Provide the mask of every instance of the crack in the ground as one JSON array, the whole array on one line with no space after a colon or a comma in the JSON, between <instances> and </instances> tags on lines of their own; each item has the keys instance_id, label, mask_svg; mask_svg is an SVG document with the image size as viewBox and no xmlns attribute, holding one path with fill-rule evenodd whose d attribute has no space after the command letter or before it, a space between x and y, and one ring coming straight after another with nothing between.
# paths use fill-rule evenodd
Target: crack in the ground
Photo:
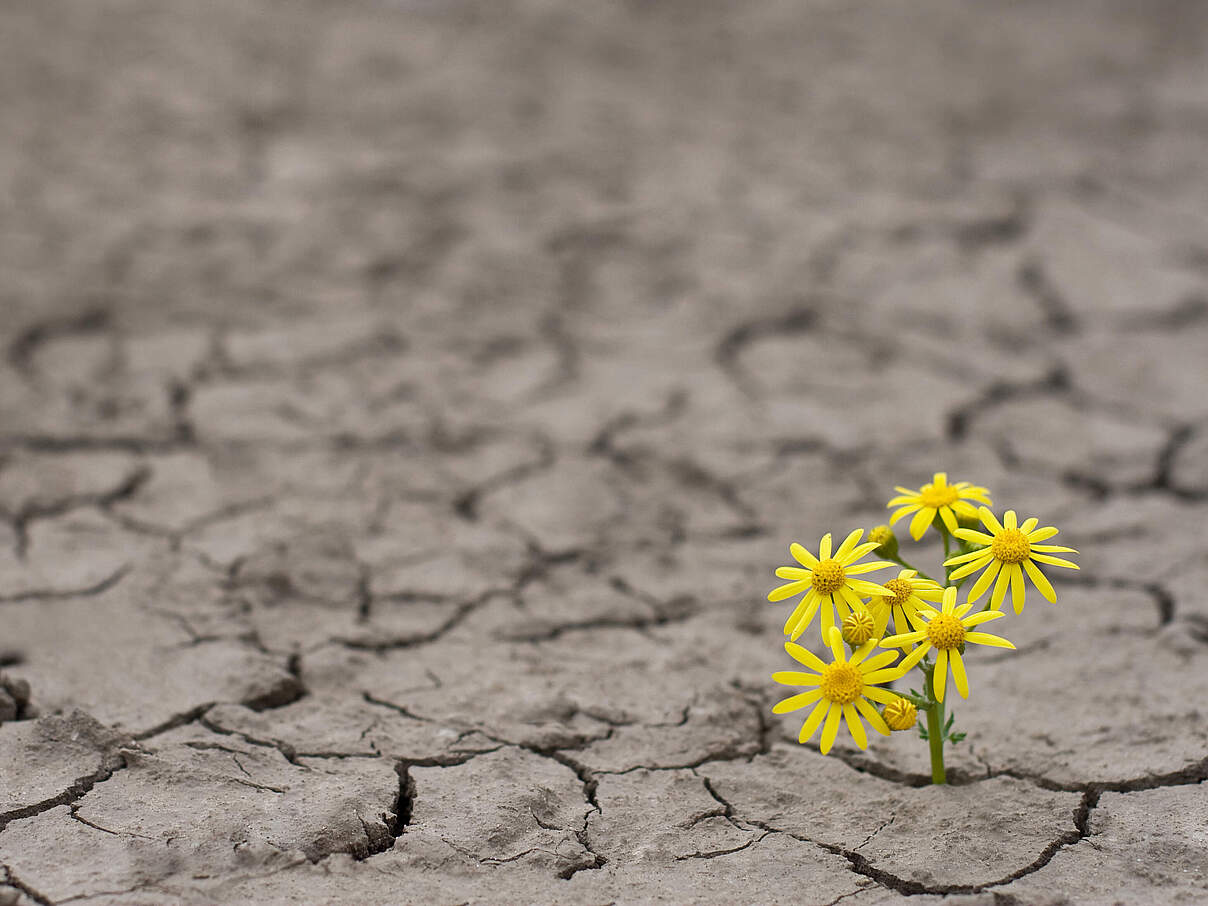
<instances>
[{"instance_id":1,"label":"crack in the ground","mask_svg":"<svg viewBox=\"0 0 1208 906\"><path fill-rule=\"evenodd\" d=\"M1064 298L1052 283L1047 274L1043 264L1039 260L1030 259L1020 266L1017 276L1018 286L1037 303L1044 315L1046 323L1050 330L1059 335L1069 335L1077 332L1080 328L1077 318Z\"/></svg>"},{"instance_id":2,"label":"crack in the ground","mask_svg":"<svg viewBox=\"0 0 1208 906\"><path fill-rule=\"evenodd\" d=\"M21 880L8 865L0 864L4 874L2 879L4 883L22 893L39 906L55 906L52 900Z\"/></svg>"},{"instance_id":3,"label":"crack in the ground","mask_svg":"<svg viewBox=\"0 0 1208 906\"><path fill-rule=\"evenodd\" d=\"M80 802L70 805L69 817L73 820L93 829L110 835L120 837L125 836L138 838L154 842L161 842L156 838L127 831L115 831L109 828L104 827L85 818L79 814Z\"/></svg>"},{"instance_id":4,"label":"crack in the ground","mask_svg":"<svg viewBox=\"0 0 1208 906\"><path fill-rule=\"evenodd\" d=\"M685 861L695 859L709 860L741 852L762 841L770 833L766 832L757 837L753 837L744 843L737 846L704 852L698 850L692 853L675 856L675 861Z\"/></svg>"},{"instance_id":5,"label":"crack in the ground","mask_svg":"<svg viewBox=\"0 0 1208 906\"><path fill-rule=\"evenodd\" d=\"M152 469L144 464L132 470L112 489L99 493L70 495L51 501L28 501L15 513L0 512L0 517L10 522L15 534L16 555L20 560L26 557L30 544L29 529L32 522L64 516L74 510L90 507L104 509L124 500L132 498L152 477Z\"/></svg>"},{"instance_id":6,"label":"crack in the ground","mask_svg":"<svg viewBox=\"0 0 1208 906\"><path fill-rule=\"evenodd\" d=\"M947 415L945 431L948 441L955 443L965 440L974 419L983 415L989 409L1017 399L1067 392L1070 388L1069 374L1061 367L1055 367L1036 381L995 381L985 388L973 399L953 409Z\"/></svg>"},{"instance_id":7,"label":"crack in the ground","mask_svg":"<svg viewBox=\"0 0 1208 906\"><path fill-rule=\"evenodd\" d=\"M471 522L479 520L479 508L482 498L509 484L518 483L552 469L557 462L556 449L553 443L543 435L535 434L531 436L537 446L537 456L533 460L516 465L481 482L458 494L453 503L453 511L459 518Z\"/></svg>"},{"instance_id":8,"label":"crack in the ground","mask_svg":"<svg viewBox=\"0 0 1208 906\"><path fill-rule=\"evenodd\" d=\"M907 896L927 895L976 894L1009 884L1046 866L1061 849L1075 844L1089 836L1089 815L1098 804L1099 792L1088 791L1072 814L1073 828L1048 843L1033 861L1001 878L983 883L930 885L908 879L877 867L869 859L858 852L878 832L893 821L892 817L858 847L850 850L840 845L816 840L775 827L769 823L743 817L742 822L766 830L770 834L779 833L823 849L847 860L849 869L856 874L869 878L881 886Z\"/></svg>"},{"instance_id":9,"label":"crack in the ground","mask_svg":"<svg viewBox=\"0 0 1208 906\"><path fill-rule=\"evenodd\" d=\"M8 346L7 359L14 369L29 378L35 374L34 357L41 347L55 340L83 336L88 336L110 332L113 326L111 313L107 308L92 307L71 315L48 319L34 324L22 331Z\"/></svg>"},{"instance_id":10,"label":"crack in the ground","mask_svg":"<svg viewBox=\"0 0 1208 906\"><path fill-rule=\"evenodd\" d=\"M32 589L0 596L0 603L11 603L31 601L57 600L98 596L110 590L125 578L132 568L130 564L123 564L107 576L92 585L71 589Z\"/></svg>"},{"instance_id":11,"label":"crack in the ground","mask_svg":"<svg viewBox=\"0 0 1208 906\"><path fill-rule=\"evenodd\" d=\"M743 351L748 345L766 337L779 337L812 331L817 326L818 320L814 307L800 306L776 317L758 318L741 323L732 329L720 340L714 351L714 362L747 397L756 398L760 396L758 383L741 365L740 358Z\"/></svg>"},{"instance_id":12,"label":"crack in the ground","mask_svg":"<svg viewBox=\"0 0 1208 906\"><path fill-rule=\"evenodd\" d=\"M45 800L0 814L0 831L4 830L9 823L37 815L63 805L70 805L82 798L98 784L108 780L118 771L130 767L125 748L105 755L99 768L92 773L76 779L64 790L55 796Z\"/></svg>"}]
</instances>

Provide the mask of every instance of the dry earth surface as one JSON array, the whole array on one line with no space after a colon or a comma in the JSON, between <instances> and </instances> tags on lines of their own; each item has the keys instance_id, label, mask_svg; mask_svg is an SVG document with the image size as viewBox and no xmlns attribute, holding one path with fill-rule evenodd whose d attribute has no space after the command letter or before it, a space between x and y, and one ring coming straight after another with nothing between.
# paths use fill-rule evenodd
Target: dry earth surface
<instances>
[{"instance_id":1,"label":"dry earth surface","mask_svg":"<svg viewBox=\"0 0 1208 906\"><path fill-rule=\"evenodd\" d=\"M750 3L371 0L15 0L0 5L0 515L0 903L845 903L849 906L1205 902L1208 885L1208 3L759 0ZM789 543L880 521L893 484L919 484L938 468L990 486L997 502L1061 525L1084 570L998 625L1020 648L970 656L974 697L957 714L970 739L951 752L953 786L928 788L924 747L907 733L824 756L795 742L799 718L772 718L785 610L763 600Z\"/></svg>"}]
</instances>

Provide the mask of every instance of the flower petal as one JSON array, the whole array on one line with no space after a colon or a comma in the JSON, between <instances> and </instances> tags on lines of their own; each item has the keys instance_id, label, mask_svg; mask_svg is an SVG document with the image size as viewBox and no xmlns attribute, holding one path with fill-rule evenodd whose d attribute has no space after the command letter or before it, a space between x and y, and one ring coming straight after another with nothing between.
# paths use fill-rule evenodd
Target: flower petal
<instances>
[{"instance_id":1,"label":"flower petal","mask_svg":"<svg viewBox=\"0 0 1208 906\"><path fill-rule=\"evenodd\" d=\"M1014 644L1003 638L988 633L980 632L968 632L965 637L965 641L988 646L1015 649Z\"/></svg>"},{"instance_id":2,"label":"flower petal","mask_svg":"<svg viewBox=\"0 0 1208 906\"><path fill-rule=\"evenodd\" d=\"M832 596L820 596L821 617L820 621L821 627L821 636L824 643L827 643L830 636L830 631L836 625Z\"/></svg>"},{"instance_id":3,"label":"flower petal","mask_svg":"<svg viewBox=\"0 0 1208 906\"><path fill-rule=\"evenodd\" d=\"M812 621L819 605L820 596L812 589L809 593L804 597L786 621L783 628L783 633L790 635L791 641L796 641Z\"/></svg>"},{"instance_id":4,"label":"flower petal","mask_svg":"<svg viewBox=\"0 0 1208 906\"><path fill-rule=\"evenodd\" d=\"M945 506L938 510L940 516L949 533L954 533L959 527L951 507Z\"/></svg>"},{"instance_id":5,"label":"flower petal","mask_svg":"<svg viewBox=\"0 0 1208 906\"><path fill-rule=\"evenodd\" d=\"M846 651L841 634L837 628L827 631L825 640L829 646L834 657L834 663L841 663L846 661Z\"/></svg>"},{"instance_id":6,"label":"flower petal","mask_svg":"<svg viewBox=\"0 0 1208 906\"><path fill-rule=\"evenodd\" d=\"M816 689L811 691L798 694L785 699L774 705L772 710L774 714L781 714L793 712L816 702L822 698L822 692Z\"/></svg>"},{"instance_id":7,"label":"flower petal","mask_svg":"<svg viewBox=\"0 0 1208 906\"><path fill-rule=\"evenodd\" d=\"M799 568L787 566L781 566L776 569L775 574L778 578L795 581L811 578L811 571Z\"/></svg>"},{"instance_id":8,"label":"flower petal","mask_svg":"<svg viewBox=\"0 0 1208 906\"><path fill-rule=\"evenodd\" d=\"M819 555L819 560L825 560L831 558L832 542L832 534L826 533L822 538L820 542Z\"/></svg>"},{"instance_id":9,"label":"flower petal","mask_svg":"<svg viewBox=\"0 0 1208 906\"><path fill-rule=\"evenodd\" d=\"M883 597L892 597L894 593L882 585L865 580L859 579L850 579L847 583L850 587L858 593L864 595L873 595Z\"/></svg>"},{"instance_id":10,"label":"flower petal","mask_svg":"<svg viewBox=\"0 0 1208 906\"><path fill-rule=\"evenodd\" d=\"M861 721L854 705L849 703L843 706L843 714L850 733L857 746L862 750L866 750L868 745L867 736Z\"/></svg>"},{"instance_id":11,"label":"flower petal","mask_svg":"<svg viewBox=\"0 0 1208 906\"><path fill-rule=\"evenodd\" d=\"M881 715L864 698L860 698L855 702L855 706L868 722L871 727L883 736L890 736L890 730Z\"/></svg>"},{"instance_id":12,"label":"flower petal","mask_svg":"<svg viewBox=\"0 0 1208 906\"><path fill-rule=\"evenodd\" d=\"M775 603L792 597L804 590L809 586L811 580L797 580L799 581L790 582L780 586L768 593L767 598L769 602Z\"/></svg>"},{"instance_id":13,"label":"flower petal","mask_svg":"<svg viewBox=\"0 0 1208 906\"><path fill-rule=\"evenodd\" d=\"M810 569L816 568L818 564L818 559L799 543L794 542L790 546L790 552L791 556L804 566Z\"/></svg>"},{"instance_id":14,"label":"flower petal","mask_svg":"<svg viewBox=\"0 0 1208 906\"><path fill-rule=\"evenodd\" d=\"M954 649L950 653L950 662L952 674L957 691L963 699L967 699L969 694L969 687L968 680L962 657L958 650Z\"/></svg>"},{"instance_id":15,"label":"flower petal","mask_svg":"<svg viewBox=\"0 0 1208 906\"><path fill-rule=\"evenodd\" d=\"M944 561L944 566L953 566L972 561L985 556L989 552L983 548L979 548L972 551L954 556Z\"/></svg>"},{"instance_id":16,"label":"flower petal","mask_svg":"<svg viewBox=\"0 0 1208 906\"><path fill-rule=\"evenodd\" d=\"M853 666L861 665L864 660L877 646L877 639L869 639L868 641L853 651L847 662ZM862 672L867 672L867 668L861 667Z\"/></svg>"},{"instance_id":17,"label":"flower petal","mask_svg":"<svg viewBox=\"0 0 1208 906\"><path fill-rule=\"evenodd\" d=\"M916 512L920 509L920 505L916 504L912 504L899 509L892 514L889 521L891 528L899 520L909 514Z\"/></svg>"},{"instance_id":18,"label":"flower petal","mask_svg":"<svg viewBox=\"0 0 1208 906\"><path fill-rule=\"evenodd\" d=\"M842 707L839 703L831 703L823 730L820 743L820 750L822 754L827 754L833 745L837 734Z\"/></svg>"},{"instance_id":19,"label":"flower petal","mask_svg":"<svg viewBox=\"0 0 1208 906\"><path fill-rule=\"evenodd\" d=\"M820 675L796 671L778 671L772 674L773 681L782 685L793 686L817 686L821 681Z\"/></svg>"},{"instance_id":20,"label":"flower petal","mask_svg":"<svg viewBox=\"0 0 1208 906\"><path fill-rule=\"evenodd\" d=\"M903 647L921 641L928 634L924 631L918 631L894 635L885 638L880 641L879 646L885 648L894 648Z\"/></svg>"},{"instance_id":21,"label":"flower petal","mask_svg":"<svg viewBox=\"0 0 1208 906\"><path fill-rule=\"evenodd\" d=\"M903 674L914 667L933 647L931 642L928 640L922 642L910 652L896 665L896 669L900 670Z\"/></svg>"},{"instance_id":22,"label":"flower petal","mask_svg":"<svg viewBox=\"0 0 1208 906\"><path fill-rule=\"evenodd\" d=\"M1021 532L1022 532L1026 535L1033 531L1040 521L1035 517L1031 517L1021 524L1019 528Z\"/></svg>"},{"instance_id":23,"label":"flower petal","mask_svg":"<svg viewBox=\"0 0 1208 906\"><path fill-rule=\"evenodd\" d=\"M800 645L789 642L784 646L787 653L797 661L803 665L820 672L827 666L817 655Z\"/></svg>"},{"instance_id":24,"label":"flower petal","mask_svg":"<svg viewBox=\"0 0 1208 906\"><path fill-rule=\"evenodd\" d=\"M900 696L890 690L872 686L866 686L861 693L865 698L885 704L891 703L900 697Z\"/></svg>"},{"instance_id":25,"label":"flower petal","mask_svg":"<svg viewBox=\"0 0 1208 906\"><path fill-rule=\"evenodd\" d=\"M1059 529L1052 526L1046 526L1027 533L1029 542L1040 542L1052 537L1059 533Z\"/></svg>"},{"instance_id":26,"label":"flower petal","mask_svg":"<svg viewBox=\"0 0 1208 906\"><path fill-rule=\"evenodd\" d=\"M1025 590L1024 573L1019 563L1011 565L1011 576L1010 583L1013 608L1016 614L1020 614L1024 608Z\"/></svg>"},{"instance_id":27,"label":"flower petal","mask_svg":"<svg viewBox=\"0 0 1208 906\"><path fill-rule=\"evenodd\" d=\"M920 540L925 533L927 528L932 522L936 514L936 509L932 507L925 507L916 512L910 523L909 531L910 535L916 540Z\"/></svg>"},{"instance_id":28,"label":"flower petal","mask_svg":"<svg viewBox=\"0 0 1208 906\"><path fill-rule=\"evenodd\" d=\"M972 614L962 619L962 623L967 629L995 619L1003 617L1007 615L1001 611L988 610L984 610L977 613Z\"/></svg>"},{"instance_id":29,"label":"flower petal","mask_svg":"<svg viewBox=\"0 0 1208 906\"><path fill-rule=\"evenodd\" d=\"M799 743L804 744L817 730L822 721L827 715L831 703L826 700L821 700L813 709L802 726L798 737Z\"/></svg>"},{"instance_id":30,"label":"flower petal","mask_svg":"<svg viewBox=\"0 0 1208 906\"><path fill-rule=\"evenodd\" d=\"M864 529L855 529L848 534L833 556L837 560L842 564L846 555L852 551L864 533Z\"/></svg>"},{"instance_id":31,"label":"flower petal","mask_svg":"<svg viewBox=\"0 0 1208 906\"><path fill-rule=\"evenodd\" d=\"M976 530L965 528L959 528L954 534L958 538L967 541L983 545L990 545L993 541L993 536Z\"/></svg>"},{"instance_id":32,"label":"flower petal","mask_svg":"<svg viewBox=\"0 0 1208 906\"><path fill-rule=\"evenodd\" d=\"M892 668L883 669L863 675L863 680L865 684L879 684L900 678L903 674L903 670L896 666Z\"/></svg>"},{"instance_id":33,"label":"flower petal","mask_svg":"<svg viewBox=\"0 0 1208 906\"><path fill-rule=\"evenodd\" d=\"M1031 560L1025 560L1022 565L1035 586L1046 599L1052 603L1056 603L1056 594L1051 584L1047 578L1039 568L1035 566Z\"/></svg>"},{"instance_id":34,"label":"flower petal","mask_svg":"<svg viewBox=\"0 0 1208 906\"><path fill-rule=\"evenodd\" d=\"M1038 562L1077 570L1081 568L1076 564L1068 560L1062 558L1050 556L1046 554L1031 553L1031 559Z\"/></svg>"},{"instance_id":35,"label":"flower petal","mask_svg":"<svg viewBox=\"0 0 1208 906\"><path fill-rule=\"evenodd\" d=\"M995 574L998 569L993 567L996 562L993 556L988 550L983 550L982 556L963 565L957 568L950 573L947 580L954 583L988 565L994 568ZM973 600L976 598L969 598Z\"/></svg>"},{"instance_id":36,"label":"flower petal","mask_svg":"<svg viewBox=\"0 0 1208 906\"><path fill-rule=\"evenodd\" d=\"M1001 568L1001 562L992 559L988 566L969 591L967 597L967 601L977 601L988 589ZM950 577L950 581L961 577L959 569Z\"/></svg>"},{"instance_id":37,"label":"flower petal","mask_svg":"<svg viewBox=\"0 0 1208 906\"><path fill-rule=\"evenodd\" d=\"M945 691L948 669L949 651L946 649L940 649L937 653L933 676L933 687L936 700L940 702L944 702Z\"/></svg>"},{"instance_id":38,"label":"flower petal","mask_svg":"<svg viewBox=\"0 0 1208 906\"><path fill-rule=\"evenodd\" d=\"M984 525L990 530L992 534L996 535L1004 531L1003 527L998 521L990 509L986 505L978 508L979 517Z\"/></svg>"},{"instance_id":39,"label":"flower petal","mask_svg":"<svg viewBox=\"0 0 1208 906\"><path fill-rule=\"evenodd\" d=\"M884 651L870 657L862 658L859 664L862 673L873 673L895 660L898 655L896 651ZM852 663L857 663L853 658Z\"/></svg>"},{"instance_id":40,"label":"flower petal","mask_svg":"<svg viewBox=\"0 0 1208 906\"><path fill-rule=\"evenodd\" d=\"M1000 569L991 598L991 609L1000 610L1008 588L1011 575L1011 570L1005 565Z\"/></svg>"}]
</instances>

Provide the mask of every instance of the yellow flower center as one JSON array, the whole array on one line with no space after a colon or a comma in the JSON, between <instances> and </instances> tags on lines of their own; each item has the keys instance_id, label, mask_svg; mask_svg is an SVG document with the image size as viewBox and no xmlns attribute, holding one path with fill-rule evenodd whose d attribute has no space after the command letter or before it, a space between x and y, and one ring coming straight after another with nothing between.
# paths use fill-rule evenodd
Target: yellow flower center
<instances>
[{"instance_id":1,"label":"yellow flower center","mask_svg":"<svg viewBox=\"0 0 1208 906\"><path fill-rule=\"evenodd\" d=\"M1023 532L1017 529L1003 529L1005 530L995 535L991 547L991 553L999 561L1011 564L1021 563L1029 558L1031 550L1029 540Z\"/></svg>"},{"instance_id":2,"label":"yellow flower center","mask_svg":"<svg viewBox=\"0 0 1208 906\"><path fill-rule=\"evenodd\" d=\"M933 646L937 649L947 650L957 648L964 642L966 632L965 628L958 618L951 614L941 613L933 617L928 624L926 632Z\"/></svg>"},{"instance_id":3,"label":"yellow flower center","mask_svg":"<svg viewBox=\"0 0 1208 906\"><path fill-rule=\"evenodd\" d=\"M883 710L883 716L890 729L896 731L903 731L912 728L917 720L917 707L911 702L903 698L898 698L886 705Z\"/></svg>"},{"instance_id":4,"label":"yellow flower center","mask_svg":"<svg viewBox=\"0 0 1208 906\"><path fill-rule=\"evenodd\" d=\"M842 621L842 639L850 645L859 646L865 644L872 636L875 630L875 623L871 614L866 611L853 611Z\"/></svg>"},{"instance_id":5,"label":"yellow flower center","mask_svg":"<svg viewBox=\"0 0 1208 906\"><path fill-rule=\"evenodd\" d=\"M913 587L908 580L894 578L885 582L883 586L893 592L893 596L884 598L887 604L891 606L900 606L905 604L913 594Z\"/></svg>"},{"instance_id":6,"label":"yellow flower center","mask_svg":"<svg viewBox=\"0 0 1208 906\"><path fill-rule=\"evenodd\" d=\"M836 560L832 558L820 561L813 571L812 578L812 586L819 594L828 595L840 589L843 585L846 577L842 565Z\"/></svg>"},{"instance_id":7,"label":"yellow flower center","mask_svg":"<svg viewBox=\"0 0 1208 906\"><path fill-rule=\"evenodd\" d=\"M959 490L947 485L941 486L931 484L923 486L920 490L919 498L925 507L937 508L951 505L959 499Z\"/></svg>"},{"instance_id":8,"label":"yellow flower center","mask_svg":"<svg viewBox=\"0 0 1208 906\"><path fill-rule=\"evenodd\" d=\"M868 540L880 544L887 540L890 536L892 529L887 525L878 525L870 530L868 536Z\"/></svg>"},{"instance_id":9,"label":"yellow flower center","mask_svg":"<svg viewBox=\"0 0 1208 906\"><path fill-rule=\"evenodd\" d=\"M860 697L863 686L863 676L859 670L848 663L834 663L825 667L821 675L820 690L824 698L842 704L852 704Z\"/></svg>"}]
</instances>

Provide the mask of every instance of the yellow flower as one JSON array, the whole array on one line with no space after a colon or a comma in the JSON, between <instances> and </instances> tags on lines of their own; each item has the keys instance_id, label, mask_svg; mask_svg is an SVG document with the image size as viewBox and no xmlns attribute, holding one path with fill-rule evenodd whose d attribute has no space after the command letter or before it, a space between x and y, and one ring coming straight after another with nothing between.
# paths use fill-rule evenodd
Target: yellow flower
<instances>
[{"instance_id":1,"label":"yellow flower","mask_svg":"<svg viewBox=\"0 0 1208 906\"><path fill-rule=\"evenodd\" d=\"M880 597L874 596L867 605L876 622L875 636L882 636L892 613L895 631L899 633L922 629L926 625L919 617L919 611L930 613L936 610L930 602L942 599L943 590L935 581L918 577L916 569L902 569L896 578L888 580L883 584L892 594Z\"/></svg>"},{"instance_id":2,"label":"yellow flower","mask_svg":"<svg viewBox=\"0 0 1208 906\"><path fill-rule=\"evenodd\" d=\"M893 702L889 703L883 708L882 713L886 723L892 731L903 731L911 729L917 723L917 706L912 702L904 698L898 698Z\"/></svg>"},{"instance_id":3,"label":"yellow flower","mask_svg":"<svg viewBox=\"0 0 1208 906\"><path fill-rule=\"evenodd\" d=\"M1051 602L1056 602L1056 595L1049 581L1037 566L1036 562L1078 570L1074 562L1051 555L1055 553L1078 553L1073 548L1039 543L1058 534L1058 529L1052 526L1037 528L1039 519L1031 518L1018 526L1016 511L1008 510L1001 525L988 508L982 506L978 511L983 525L993 533L988 534L970 529L960 529L955 533L958 538L982 546L977 550L955 556L946 561L945 566L961 565L949 575L949 581L957 581L985 566L985 570L970 589L967 600L973 602L983 595L997 576L990 605L995 610L1000 610L1009 583L1014 610L1018 614L1023 610L1025 589L1024 576L1025 571L1041 594Z\"/></svg>"},{"instance_id":4,"label":"yellow flower","mask_svg":"<svg viewBox=\"0 0 1208 906\"><path fill-rule=\"evenodd\" d=\"M914 513L909 529L911 535L916 541L920 540L938 513L950 533L955 534L958 528L958 517L976 518L977 509L967 501L971 500L990 505L987 489L964 482L948 485L946 472L936 472L932 482L915 491L899 486L894 488L901 494L888 502L887 508L900 507L891 515L890 526L906 515Z\"/></svg>"},{"instance_id":5,"label":"yellow flower","mask_svg":"<svg viewBox=\"0 0 1208 906\"><path fill-rule=\"evenodd\" d=\"M879 642L882 647L905 647L917 643L917 647L903 658L898 667L904 671L914 667L933 647L937 652L933 678L933 687L937 701L943 701L949 664L959 694L964 698L968 697L968 681L960 650L962 646L969 643L1014 649L1014 645L1005 639L988 633L969 630L982 623L1004 616L1000 611L984 611L968 614L973 605L970 601L959 607L955 606L957 591L955 587L944 588L942 611L922 614L929 621L923 630L888 637Z\"/></svg>"},{"instance_id":6,"label":"yellow flower","mask_svg":"<svg viewBox=\"0 0 1208 906\"><path fill-rule=\"evenodd\" d=\"M863 609L862 597L893 594L883 586L853 577L868 572L892 566L889 562L881 561L859 564L855 562L876 549L877 542L859 543L864 530L858 529L851 532L832 556L832 536L828 533L821 538L818 558L797 543L790 544L790 553L804 568L786 566L777 568L776 576L790 581L767 594L769 602L778 602L807 592L784 624L784 631L794 642L808 626L817 612L821 609L822 637L826 639L829 629L836 624L835 612L838 608L840 621L853 609Z\"/></svg>"},{"instance_id":7,"label":"yellow flower","mask_svg":"<svg viewBox=\"0 0 1208 906\"><path fill-rule=\"evenodd\" d=\"M875 639L860 647L847 660L840 631L832 625L826 639L833 655L833 662L828 664L802 646L789 642L785 644L785 651L801 664L817 672L782 671L772 674L773 681L793 687L818 687L782 700L773 707L773 714L784 714L814 705L799 733L799 742L804 744L825 720L819 750L827 754L835 741L841 716L845 719L851 736L860 749L867 749L867 737L860 715L878 732L886 736L890 735L889 727L869 701L889 704L898 699L896 695L878 685L901 677L902 670L887 667L897 654L884 652L868 658L876 646Z\"/></svg>"}]
</instances>

